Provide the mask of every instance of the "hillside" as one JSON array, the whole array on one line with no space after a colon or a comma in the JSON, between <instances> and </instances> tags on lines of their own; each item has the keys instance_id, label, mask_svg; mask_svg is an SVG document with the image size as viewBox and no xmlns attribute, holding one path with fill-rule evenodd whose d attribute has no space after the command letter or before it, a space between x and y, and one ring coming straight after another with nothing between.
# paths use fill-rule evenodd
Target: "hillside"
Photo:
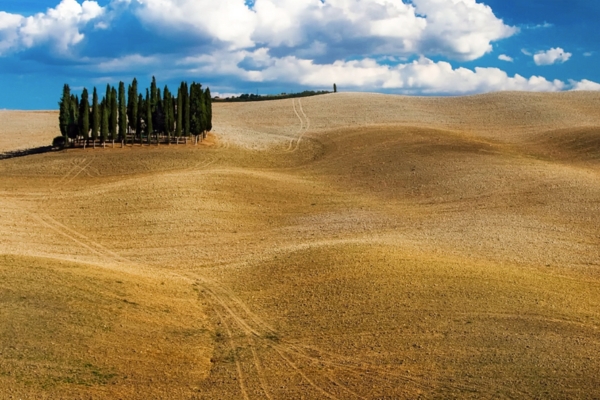
<instances>
[{"instance_id":1,"label":"hillside","mask_svg":"<svg viewBox=\"0 0 600 400\"><path fill-rule=\"evenodd\" d=\"M551 94L505 93L453 98L435 98L343 93L281 101L214 105L214 134L200 146L129 146L123 149L78 149L0 160L0 359L1 398L238 398L242 399L333 398L600 398L600 208L600 93L583 92ZM2 113L2 119L21 118L0 128L0 152L22 148L13 135L33 137L31 143L46 145L56 134L56 113Z\"/></svg>"}]
</instances>

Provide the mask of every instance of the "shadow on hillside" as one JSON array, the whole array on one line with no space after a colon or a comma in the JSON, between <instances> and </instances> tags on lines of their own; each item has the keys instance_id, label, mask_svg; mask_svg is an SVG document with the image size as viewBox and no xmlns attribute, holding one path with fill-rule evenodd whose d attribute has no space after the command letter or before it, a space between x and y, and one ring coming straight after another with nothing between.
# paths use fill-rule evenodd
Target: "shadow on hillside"
<instances>
[{"instance_id":1,"label":"shadow on hillside","mask_svg":"<svg viewBox=\"0 0 600 400\"><path fill-rule=\"evenodd\" d=\"M44 146L42 147L33 148L22 150L12 151L10 152L0 153L0 160L10 159L13 158L22 157L30 155L41 154L53 151L55 149L51 146Z\"/></svg>"}]
</instances>

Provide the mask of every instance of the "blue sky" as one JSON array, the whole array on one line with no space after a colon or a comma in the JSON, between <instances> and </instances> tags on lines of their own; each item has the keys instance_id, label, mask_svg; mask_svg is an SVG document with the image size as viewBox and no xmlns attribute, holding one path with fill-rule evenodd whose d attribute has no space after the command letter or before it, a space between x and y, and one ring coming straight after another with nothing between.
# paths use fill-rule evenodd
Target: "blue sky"
<instances>
[{"instance_id":1,"label":"blue sky","mask_svg":"<svg viewBox=\"0 0 600 400\"><path fill-rule=\"evenodd\" d=\"M578 90L600 90L600 2L588 0L403 0L108 0L88 1L66 0L1 0L0 8L0 109L55 109L64 83L68 83L76 92L83 88L131 81L134 76L145 86L154 74L162 85L176 86L181 80L200 81L215 94L268 93L329 89L335 82L341 91L366 91L418 95L456 95L508 90L547 91Z\"/></svg>"}]
</instances>

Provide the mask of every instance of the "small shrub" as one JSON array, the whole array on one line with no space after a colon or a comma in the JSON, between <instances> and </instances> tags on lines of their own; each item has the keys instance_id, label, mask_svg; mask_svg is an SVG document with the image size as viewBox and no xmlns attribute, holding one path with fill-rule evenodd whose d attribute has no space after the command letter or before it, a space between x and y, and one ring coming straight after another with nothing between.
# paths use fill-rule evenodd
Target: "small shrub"
<instances>
[{"instance_id":1,"label":"small shrub","mask_svg":"<svg viewBox=\"0 0 600 400\"><path fill-rule=\"evenodd\" d=\"M62 136L58 136L53 139L52 146L53 148L61 150L65 148L66 144L66 139Z\"/></svg>"}]
</instances>

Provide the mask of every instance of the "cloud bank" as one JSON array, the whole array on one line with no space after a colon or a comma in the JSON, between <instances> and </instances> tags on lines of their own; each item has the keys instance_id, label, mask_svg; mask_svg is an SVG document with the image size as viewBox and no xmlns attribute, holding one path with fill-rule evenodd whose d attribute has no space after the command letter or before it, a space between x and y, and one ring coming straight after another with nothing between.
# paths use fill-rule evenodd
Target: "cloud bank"
<instances>
[{"instance_id":1,"label":"cloud bank","mask_svg":"<svg viewBox=\"0 0 600 400\"><path fill-rule=\"evenodd\" d=\"M452 66L480 59L494 50L494 43L515 35L520 31L496 16L490 7L475 0L327 0L111 0L104 8L94 1L63 0L55 7L30 17L0 12L0 58L19 58L51 60L55 63L71 63L72 73L104 78L138 73L155 74L164 78L192 77L215 82L221 91L236 91L236 85L250 82L275 83L292 83L308 87L330 87L333 82L349 90L384 90L401 93L428 94L461 94L503 90L553 91L580 88L596 88L594 82L549 80L540 76L525 77L518 75L510 76L499 68L474 67L470 69ZM571 55L558 48L533 55L536 65L548 65L567 61ZM500 54L499 59L512 62L512 57Z\"/></svg>"}]
</instances>

